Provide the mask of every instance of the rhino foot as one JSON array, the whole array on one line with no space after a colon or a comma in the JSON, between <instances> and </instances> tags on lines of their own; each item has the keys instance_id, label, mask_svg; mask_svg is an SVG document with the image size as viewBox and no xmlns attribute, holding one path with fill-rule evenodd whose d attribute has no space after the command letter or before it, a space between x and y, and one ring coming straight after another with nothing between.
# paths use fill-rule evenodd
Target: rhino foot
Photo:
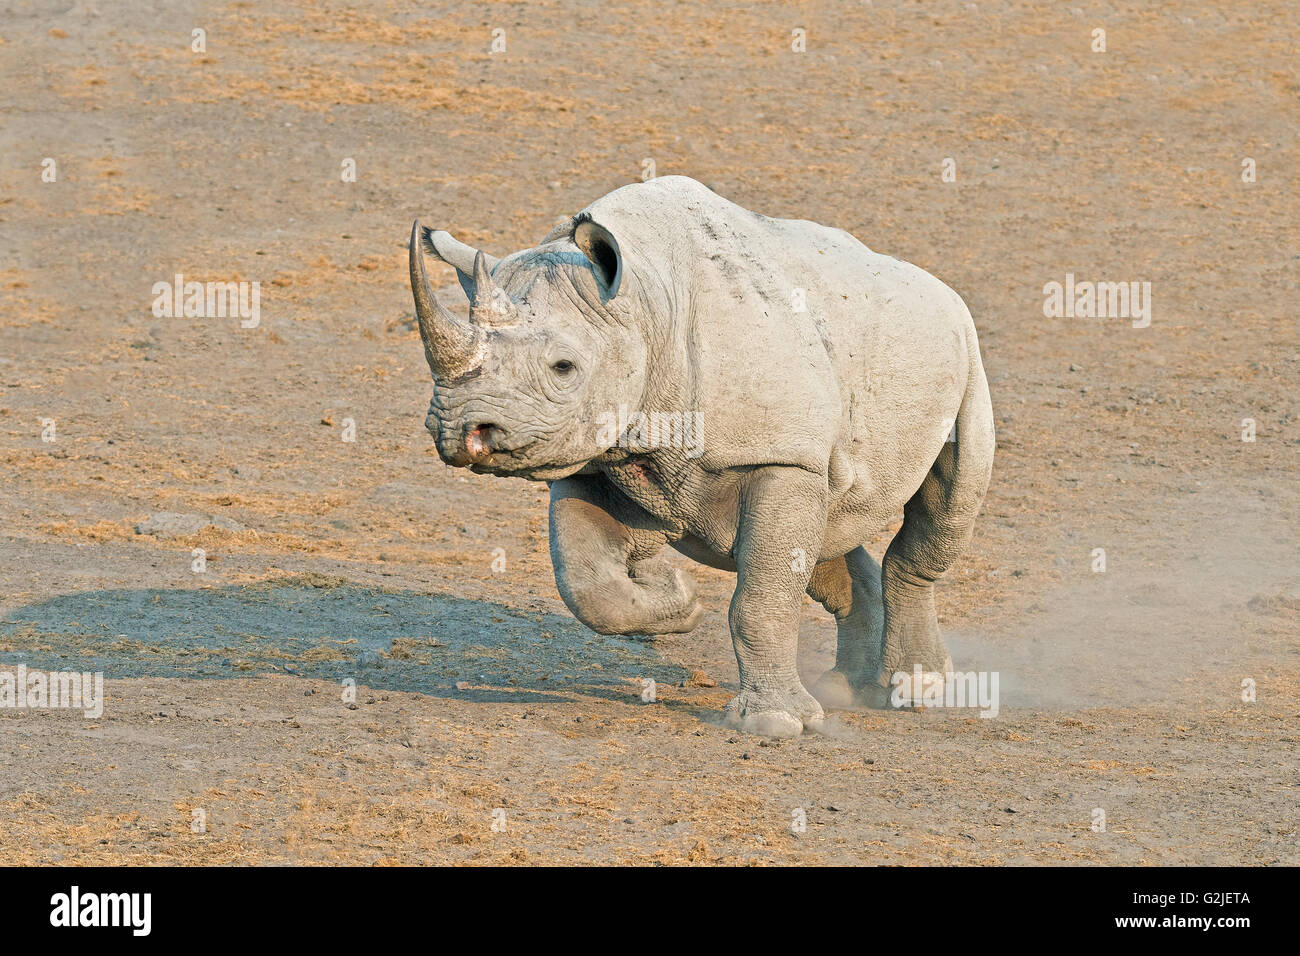
<instances>
[{"instance_id":1,"label":"rhino foot","mask_svg":"<svg viewBox=\"0 0 1300 956\"><path fill-rule=\"evenodd\" d=\"M901 670L890 676L890 686L892 690L887 692L890 705L902 708L909 707L923 707L927 698L931 700L943 700L946 676L952 673L952 658L947 658L941 671L922 669L918 675L915 669Z\"/></svg>"},{"instance_id":2,"label":"rhino foot","mask_svg":"<svg viewBox=\"0 0 1300 956\"><path fill-rule=\"evenodd\" d=\"M951 658L947 658L941 670L923 667L918 677L916 669L901 668L892 673L870 667L861 673L849 674L834 668L828 671L813 685L812 692L824 707L831 709L861 707L881 709L924 707L927 699L943 699L945 680L952 670Z\"/></svg>"},{"instance_id":3,"label":"rhino foot","mask_svg":"<svg viewBox=\"0 0 1300 956\"><path fill-rule=\"evenodd\" d=\"M691 574L660 559L652 559L638 563L632 568L630 580L652 598L646 604L654 609L655 617L652 623L643 626L643 632L649 634L686 633L694 629L704 615L704 609L697 596L695 579Z\"/></svg>"},{"instance_id":4,"label":"rhino foot","mask_svg":"<svg viewBox=\"0 0 1300 956\"><path fill-rule=\"evenodd\" d=\"M857 705L856 695L847 675L833 669L824 673L811 688L812 695L827 709L846 709Z\"/></svg>"},{"instance_id":5,"label":"rhino foot","mask_svg":"<svg viewBox=\"0 0 1300 956\"><path fill-rule=\"evenodd\" d=\"M796 737L806 731L817 732L824 723L824 713L822 707L814 697L801 687L796 690L783 692L744 690L726 705L724 719L727 726L751 734L774 737Z\"/></svg>"},{"instance_id":6,"label":"rhino foot","mask_svg":"<svg viewBox=\"0 0 1300 956\"><path fill-rule=\"evenodd\" d=\"M871 669L867 675L853 676L833 668L824 673L811 688L812 695L827 709L869 708L878 709L890 706L890 688L880 683L875 669Z\"/></svg>"}]
</instances>

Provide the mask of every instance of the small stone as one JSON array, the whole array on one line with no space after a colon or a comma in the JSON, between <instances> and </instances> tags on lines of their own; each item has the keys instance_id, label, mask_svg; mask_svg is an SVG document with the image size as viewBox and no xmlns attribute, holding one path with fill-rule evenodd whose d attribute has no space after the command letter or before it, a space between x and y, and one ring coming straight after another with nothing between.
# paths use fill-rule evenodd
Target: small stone
<instances>
[{"instance_id":1,"label":"small stone","mask_svg":"<svg viewBox=\"0 0 1300 956\"><path fill-rule=\"evenodd\" d=\"M717 681L701 670L692 670L687 681L690 686L705 688L712 688L717 686Z\"/></svg>"}]
</instances>

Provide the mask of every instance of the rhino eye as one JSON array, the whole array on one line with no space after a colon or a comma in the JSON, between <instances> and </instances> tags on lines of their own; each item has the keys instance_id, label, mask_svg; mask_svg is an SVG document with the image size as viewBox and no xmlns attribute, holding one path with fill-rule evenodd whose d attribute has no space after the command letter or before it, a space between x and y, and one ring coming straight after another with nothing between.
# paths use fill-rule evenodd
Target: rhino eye
<instances>
[{"instance_id":1,"label":"rhino eye","mask_svg":"<svg viewBox=\"0 0 1300 956\"><path fill-rule=\"evenodd\" d=\"M573 362L566 359L562 359L552 364L552 370L561 375L567 375L573 372L576 368Z\"/></svg>"}]
</instances>

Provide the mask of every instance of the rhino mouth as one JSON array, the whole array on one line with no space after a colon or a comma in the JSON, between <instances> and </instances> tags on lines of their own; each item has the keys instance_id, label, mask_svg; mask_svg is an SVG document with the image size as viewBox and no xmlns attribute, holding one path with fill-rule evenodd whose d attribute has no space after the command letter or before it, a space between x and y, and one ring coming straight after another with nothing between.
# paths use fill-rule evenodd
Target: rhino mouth
<instances>
[{"instance_id":1,"label":"rhino mouth","mask_svg":"<svg viewBox=\"0 0 1300 956\"><path fill-rule=\"evenodd\" d=\"M589 461L585 460L566 464L554 464L548 463L529 465L501 462L481 461L468 466L468 470L476 474L487 474L503 477L514 477L542 481L552 481L575 474L587 465Z\"/></svg>"},{"instance_id":2,"label":"rhino mouth","mask_svg":"<svg viewBox=\"0 0 1300 956\"><path fill-rule=\"evenodd\" d=\"M477 436L479 429L472 430L464 440L458 440L456 431L449 431L440 427L435 438L435 446L442 461L449 466L468 469L471 473L550 481L576 473L589 463L589 457L566 461L556 461L547 457L542 443L536 439L521 442L512 446L491 447Z\"/></svg>"}]
</instances>

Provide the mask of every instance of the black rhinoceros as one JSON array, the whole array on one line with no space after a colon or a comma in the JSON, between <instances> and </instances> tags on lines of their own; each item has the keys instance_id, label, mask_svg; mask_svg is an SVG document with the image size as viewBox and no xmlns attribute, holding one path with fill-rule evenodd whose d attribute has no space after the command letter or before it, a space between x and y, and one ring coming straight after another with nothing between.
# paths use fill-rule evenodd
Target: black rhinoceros
<instances>
[{"instance_id":1,"label":"black rhinoceros","mask_svg":"<svg viewBox=\"0 0 1300 956\"><path fill-rule=\"evenodd\" d=\"M825 705L882 704L894 676L908 699L907 675L919 667L930 685L952 668L937 628L933 584L965 548L989 482L995 446L990 399L971 314L956 293L920 268L872 251L846 232L806 221L766 218L734 204L692 179L672 176L618 188L545 237L540 245L497 260L416 222L410 245L410 280L434 391L426 424L445 463L478 472L550 482L550 543L556 583L566 605L585 625L606 634L656 634L692 630L702 615L692 578L658 555L665 544L703 564L737 572L729 619L741 686L724 713L729 724L758 734L793 735L818 726ZM837 617L836 666L806 691L796 667L798 619L805 591ZM437 303L426 276L422 249L454 266L472 306L467 322ZM901 509L905 520L878 565L861 544Z\"/></svg>"}]
</instances>

